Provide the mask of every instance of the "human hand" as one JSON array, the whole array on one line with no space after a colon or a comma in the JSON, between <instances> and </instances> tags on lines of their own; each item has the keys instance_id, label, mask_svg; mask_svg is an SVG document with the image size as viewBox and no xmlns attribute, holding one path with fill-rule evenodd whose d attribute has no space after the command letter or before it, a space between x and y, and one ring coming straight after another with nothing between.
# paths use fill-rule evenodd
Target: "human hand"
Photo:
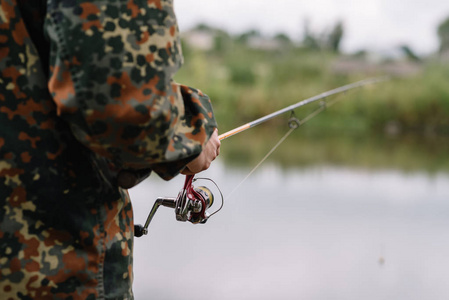
<instances>
[{"instance_id":1,"label":"human hand","mask_svg":"<svg viewBox=\"0 0 449 300\"><path fill-rule=\"evenodd\" d=\"M216 128L213 133L200 155L188 164L187 164L185 168L181 173L185 175L193 175L209 168L212 161L219 155L221 142L218 138L218 131Z\"/></svg>"}]
</instances>

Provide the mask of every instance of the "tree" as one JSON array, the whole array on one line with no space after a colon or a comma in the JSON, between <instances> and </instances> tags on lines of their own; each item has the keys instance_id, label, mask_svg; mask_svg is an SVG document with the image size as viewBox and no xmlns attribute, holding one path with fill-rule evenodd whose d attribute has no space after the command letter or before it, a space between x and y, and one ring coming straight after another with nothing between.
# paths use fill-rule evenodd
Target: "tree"
<instances>
[{"instance_id":1,"label":"tree","mask_svg":"<svg viewBox=\"0 0 449 300\"><path fill-rule=\"evenodd\" d=\"M335 52L339 52L340 50L340 46L344 33L343 23L339 20L335 25L333 29L329 34L327 38L327 45L330 49L331 51Z\"/></svg>"},{"instance_id":2,"label":"tree","mask_svg":"<svg viewBox=\"0 0 449 300\"><path fill-rule=\"evenodd\" d=\"M339 52L341 43L344 33L343 22L339 21L334 25L333 29L329 32L325 30L320 33L316 33L311 31L309 27L309 23L307 19L304 23L304 37L302 42L303 46L312 50L326 49L335 52Z\"/></svg>"},{"instance_id":3,"label":"tree","mask_svg":"<svg viewBox=\"0 0 449 300\"><path fill-rule=\"evenodd\" d=\"M303 46L306 48L313 50L318 50L321 48L320 45L320 40L310 29L309 25L309 21L307 18L304 22L304 37L302 41Z\"/></svg>"},{"instance_id":4,"label":"tree","mask_svg":"<svg viewBox=\"0 0 449 300\"><path fill-rule=\"evenodd\" d=\"M438 34L440 42L440 50L439 48L440 54L441 54L447 51L449 51L449 18L448 18L440 24L438 28Z\"/></svg>"},{"instance_id":5,"label":"tree","mask_svg":"<svg viewBox=\"0 0 449 300\"><path fill-rule=\"evenodd\" d=\"M408 60L415 62L421 62L421 58L417 55L416 54L412 49L412 48L407 45L402 45L400 48L401 50L404 54Z\"/></svg>"},{"instance_id":6,"label":"tree","mask_svg":"<svg viewBox=\"0 0 449 300\"><path fill-rule=\"evenodd\" d=\"M207 24L203 23L200 23L193 29L198 31L202 31L211 32L216 30Z\"/></svg>"},{"instance_id":7,"label":"tree","mask_svg":"<svg viewBox=\"0 0 449 300\"><path fill-rule=\"evenodd\" d=\"M256 30L257 29L253 29L243 33L237 37L237 41L243 43L243 44L247 43L250 38L255 37L260 37L261 35L260 31Z\"/></svg>"},{"instance_id":8,"label":"tree","mask_svg":"<svg viewBox=\"0 0 449 300\"><path fill-rule=\"evenodd\" d=\"M228 33L225 31L217 29L216 31L215 29L214 47L214 51L218 53L223 54L229 50L231 48L232 40Z\"/></svg>"},{"instance_id":9,"label":"tree","mask_svg":"<svg viewBox=\"0 0 449 300\"><path fill-rule=\"evenodd\" d=\"M291 44L292 42L289 36L284 33L279 33L274 36L274 39L282 43L283 44Z\"/></svg>"}]
</instances>

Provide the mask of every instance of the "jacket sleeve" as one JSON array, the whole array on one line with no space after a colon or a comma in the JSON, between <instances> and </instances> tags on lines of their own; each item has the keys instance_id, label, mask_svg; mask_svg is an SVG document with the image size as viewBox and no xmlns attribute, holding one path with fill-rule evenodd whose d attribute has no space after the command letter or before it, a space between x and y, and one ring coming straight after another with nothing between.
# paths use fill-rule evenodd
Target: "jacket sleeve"
<instances>
[{"instance_id":1,"label":"jacket sleeve","mask_svg":"<svg viewBox=\"0 0 449 300\"><path fill-rule=\"evenodd\" d=\"M167 180L177 174L186 164L200 153L216 126L209 98L198 90L176 84L172 78L183 62L177 24L173 9L173 0L87 1L60 1L52 0L48 2L45 30L50 42L50 73L48 86L56 105L57 114L69 123L76 138L98 155L107 159L118 169L141 169L150 168Z\"/></svg>"}]
</instances>

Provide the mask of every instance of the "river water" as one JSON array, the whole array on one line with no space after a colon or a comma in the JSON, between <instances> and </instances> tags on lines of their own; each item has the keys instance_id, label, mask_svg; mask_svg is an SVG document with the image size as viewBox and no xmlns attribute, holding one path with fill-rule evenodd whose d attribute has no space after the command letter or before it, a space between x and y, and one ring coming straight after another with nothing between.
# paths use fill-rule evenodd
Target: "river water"
<instances>
[{"instance_id":1,"label":"river water","mask_svg":"<svg viewBox=\"0 0 449 300\"><path fill-rule=\"evenodd\" d=\"M224 209L203 225L176 222L173 209L161 207L151 224L149 235L135 240L134 277L134 292L137 299L180 300L249 300L296 299L319 300L377 300L381 299L408 300L449 300L449 174L441 173L430 175L420 172L408 173L392 170L374 171L328 166L282 169L275 165L265 164L238 188L231 196L226 198L250 170L246 168L229 168L219 160L203 176L213 178L221 188L226 197ZM166 183L153 174L148 180L130 191L134 205L136 223L144 222L156 198L160 196L175 197L183 184L182 176Z\"/></svg>"}]
</instances>

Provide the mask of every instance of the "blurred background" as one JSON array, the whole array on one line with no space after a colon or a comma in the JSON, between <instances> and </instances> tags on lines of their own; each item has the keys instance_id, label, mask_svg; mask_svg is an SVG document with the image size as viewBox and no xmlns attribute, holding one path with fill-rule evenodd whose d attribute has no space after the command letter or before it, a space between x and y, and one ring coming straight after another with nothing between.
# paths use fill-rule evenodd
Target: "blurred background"
<instances>
[{"instance_id":1,"label":"blurred background","mask_svg":"<svg viewBox=\"0 0 449 300\"><path fill-rule=\"evenodd\" d=\"M135 289L136 299L379 299L449 299L449 217L449 3L438 0L418 1L363 0L357 1L230 0L226 1L182 0L174 3L182 35L185 64L176 77L177 81L200 89L211 97L221 133L304 99L345 84L372 77L389 75L390 81L352 91L341 96L341 101L296 130L247 181L241 181L287 131L288 114L223 141L220 157L203 176L215 179L225 196L225 208L205 225L193 225L176 222L173 210L161 207L150 227L150 235L135 241ZM137 223L144 221L156 198L160 196L176 196L183 183L183 177L165 183L154 175L131 191ZM313 104L295 111L297 118L302 119L319 106Z\"/></svg>"}]
</instances>

